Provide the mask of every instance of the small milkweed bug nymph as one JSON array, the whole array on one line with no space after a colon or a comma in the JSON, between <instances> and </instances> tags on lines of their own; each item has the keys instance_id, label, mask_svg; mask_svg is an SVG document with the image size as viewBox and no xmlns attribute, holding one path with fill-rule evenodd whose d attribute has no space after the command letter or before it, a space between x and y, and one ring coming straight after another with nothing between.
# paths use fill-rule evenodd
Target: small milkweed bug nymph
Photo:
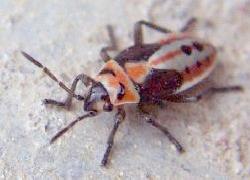
<instances>
[{"instance_id":1,"label":"small milkweed bug nymph","mask_svg":"<svg viewBox=\"0 0 250 180\"><path fill-rule=\"evenodd\" d=\"M109 36L111 42L110 46L105 47L101 49L100 54L105 64L94 79L83 73L77 76L74 80L70 88L69 88L54 75L51 71L25 52L21 52L26 58L44 71L50 78L58 83L60 87L66 91L68 95L65 101L61 102L51 99L45 99L44 103L63 107L69 110L73 98L84 102L83 108L86 114L78 117L66 127L61 130L50 140L51 144L80 121L86 118L96 116L100 112L104 111L109 112L115 109L117 112L114 118L114 125L108 138L106 151L101 162L103 166L107 165L109 157L114 141L114 137L119 126L125 118L125 114L124 105L134 103L138 104L139 111L148 123L162 131L175 146L178 152L184 152L184 148L180 144L171 134L167 128L158 123L152 115L143 109L143 105L152 104L160 104L163 102L171 102L182 103L195 102L201 99L202 96L208 93L236 91L242 90L242 86L214 87L210 87L195 96L189 96L185 94L185 90L189 89L204 80L212 71L216 64L216 50L213 45L201 39L194 37L190 31L197 19L191 18L186 24L178 33L152 23L145 21L138 21L134 26L134 44L119 53L112 59L107 52L117 50L117 46L113 30L111 26L107 26ZM165 38L154 43L144 43L142 29L144 26L154 30L166 34ZM75 94L76 85L80 81L90 89L83 95Z\"/></svg>"}]
</instances>

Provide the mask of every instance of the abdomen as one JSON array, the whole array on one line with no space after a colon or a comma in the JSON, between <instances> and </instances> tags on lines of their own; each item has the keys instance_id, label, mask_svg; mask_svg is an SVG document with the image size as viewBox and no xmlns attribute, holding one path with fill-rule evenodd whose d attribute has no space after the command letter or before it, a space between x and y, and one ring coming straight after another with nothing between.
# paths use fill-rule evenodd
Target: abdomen
<instances>
[{"instance_id":1,"label":"abdomen","mask_svg":"<svg viewBox=\"0 0 250 180\"><path fill-rule=\"evenodd\" d=\"M200 39L191 36L186 34L171 34L165 39L161 41L160 40L161 48L154 53L148 60L147 65L151 68L158 69L162 69L169 70L167 69L177 70L181 74L182 78L182 84L176 91L176 93L183 91L193 86L198 83L204 79L210 74L214 67L216 63L215 59L216 55L216 51L214 47L210 44Z\"/></svg>"}]
</instances>

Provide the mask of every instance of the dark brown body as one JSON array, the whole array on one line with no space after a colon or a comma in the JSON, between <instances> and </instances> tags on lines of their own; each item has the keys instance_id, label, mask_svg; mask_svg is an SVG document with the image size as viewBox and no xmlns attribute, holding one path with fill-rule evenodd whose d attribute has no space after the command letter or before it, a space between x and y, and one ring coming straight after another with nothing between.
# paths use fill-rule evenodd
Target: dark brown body
<instances>
[{"instance_id":1,"label":"dark brown body","mask_svg":"<svg viewBox=\"0 0 250 180\"><path fill-rule=\"evenodd\" d=\"M158 50L159 50L161 46L159 43L154 43L156 44L151 44L135 45L127 48L119 53L114 59L122 66L124 66L125 63L131 61L138 61L143 60L147 61L150 56Z\"/></svg>"}]
</instances>

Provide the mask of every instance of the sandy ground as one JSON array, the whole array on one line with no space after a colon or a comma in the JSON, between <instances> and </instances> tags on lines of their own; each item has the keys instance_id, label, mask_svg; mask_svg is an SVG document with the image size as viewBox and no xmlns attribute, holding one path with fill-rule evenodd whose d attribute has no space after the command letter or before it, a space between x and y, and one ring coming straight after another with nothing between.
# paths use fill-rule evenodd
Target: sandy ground
<instances>
[{"instance_id":1,"label":"sandy ground","mask_svg":"<svg viewBox=\"0 0 250 180\"><path fill-rule=\"evenodd\" d=\"M0 137L0 179L250 179L250 148L249 144L250 136L250 104L250 82L250 0L229 1L207 0L183 0L169 1L157 0L153 1L139 0L100 0L96 1L86 0L79 1L56 0L47 1L29 0L0 0ZM159 121L170 129L173 135L182 143L186 150L185 154L179 155L164 135L138 118L134 106L127 109L128 118L121 126L115 140L111 162L107 169L99 166L106 146L106 140L113 123L113 113L104 113L97 117L80 123L53 145L49 145L50 138L60 129L69 123L77 116L83 114L82 104L75 101L72 111L68 111L53 107L45 107L40 100L44 98L64 99L66 93L39 70L21 56L20 50L24 50L31 54L49 67L69 86L75 76L83 72L93 76L102 65L99 55L100 48L108 43L108 39L105 25L110 24L114 25L120 48L124 48L132 43L132 29L135 22L142 19L149 20L177 31L191 16L199 19L195 32L199 37L206 38L218 47L219 54L218 58L220 62L211 79L216 85L241 84L245 87L244 92L224 94L206 97L198 103L190 104L170 104L158 112ZM155 38L146 33L148 42L153 42ZM85 89L81 85L78 92Z\"/></svg>"}]
</instances>

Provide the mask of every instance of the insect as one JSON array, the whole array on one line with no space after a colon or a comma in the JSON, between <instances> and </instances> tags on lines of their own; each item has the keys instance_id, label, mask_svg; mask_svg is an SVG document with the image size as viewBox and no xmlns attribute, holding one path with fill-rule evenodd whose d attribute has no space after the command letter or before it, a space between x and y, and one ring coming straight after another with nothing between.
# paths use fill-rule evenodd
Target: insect
<instances>
[{"instance_id":1,"label":"insect","mask_svg":"<svg viewBox=\"0 0 250 180\"><path fill-rule=\"evenodd\" d=\"M78 117L67 126L60 131L51 139L50 143L52 143L79 122L86 118L95 116L104 111L109 112L115 110L117 111L114 120L114 124L108 138L106 151L101 162L103 166L107 165L109 157L114 141L114 137L120 125L125 118L125 113L124 106L128 104L138 104L138 107L143 116L148 123L162 131L175 146L178 152L184 152L184 149L178 141L171 134L166 127L157 122L153 116L142 108L144 105L155 104L160 104L163 102L171 102L182 103L195 102L201 99L202 96L208 93L213 93L235 91L243 90L241 86L216 87L210 87L195 96L189 96L185 94L185 90L189 89L199 83L211 73L216 64L216 50L214 46L207 42L191 35L190 30L196 21L193 17L186 24L178 33L146 21L139 21L134 26L134 44L119 53L116 57L111 58L107 52L117 50L117 46L113 30L111 26L107 26L111 44L105 47L100 51L100 55L105 63L94 79L83 73L77 76L74 80L70 88L69 88L62 82L46 67L25 52L21 52L26 58L44 71L50 78L58 83L68 94L66 100L62 102L51 99L45 99L44 103L63 107L69 110L73 98L83 102L83 108L86 114ZM143 36L142 27L146 27L165 34L166 38L154 43L144 43ZM79 80L90 89L82 96L74 93Z\"/></svg>"}]
</instances>

